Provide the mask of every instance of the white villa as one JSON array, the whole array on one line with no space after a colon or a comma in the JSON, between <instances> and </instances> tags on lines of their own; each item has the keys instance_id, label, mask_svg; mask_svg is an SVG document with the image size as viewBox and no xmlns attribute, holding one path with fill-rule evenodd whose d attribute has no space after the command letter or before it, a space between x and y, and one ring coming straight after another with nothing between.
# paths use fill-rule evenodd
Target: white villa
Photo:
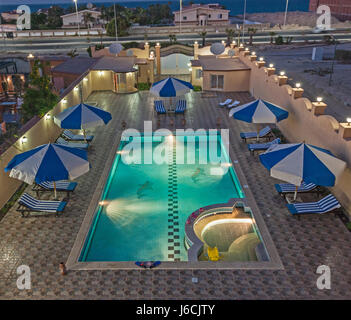
<instances>
[{"instance_id":1,"label":"white villa","mask_svg":"<svg viewBox=\"0 0 351 320\"><path fill-rule=\"evenodd\" d=\"M181 21L182 25L197 25L201 26L214 25L222 25L229 24L229 10L224 9L220 4L216 3L214 4L193 4L189 6L184 7L181 13ZM180 22L180 11L173 12L174 16L174 22L177 26Z\"/></svg>"},{"instance_id":2,"label":"white villa","mask_svg":"<svg viewBox=\"0 0 351 320\"><path fill-rule=\"evenodd\" d=\"M84 16L88 14L90 14L92 19L87 23L89 27L94 27L99 26L105 23L105 21L101 19L101 14L99 11L84 9L86 10L79 11L78 14L78 20L80 25L85 25ZM63 28L67 28L78 25L77 24L77 14L78 13L75 12L64 15L61 16L61 17L63 21Z\"/></svg>"}]
</instances>

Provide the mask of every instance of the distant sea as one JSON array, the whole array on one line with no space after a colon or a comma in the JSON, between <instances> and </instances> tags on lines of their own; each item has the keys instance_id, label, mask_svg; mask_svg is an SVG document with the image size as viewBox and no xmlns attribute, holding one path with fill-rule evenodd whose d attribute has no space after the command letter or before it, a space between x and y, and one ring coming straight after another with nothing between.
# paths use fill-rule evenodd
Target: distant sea
<instances>
[{"instance_id":1,"label":"distant sea","mask_svg":"<svg viewBox=\"0 0 351 320\"><path fill-rule=\"evenodd\" d=\"M286 0L247 0L247 13L270 12L280 12L285 11ZM223 5L228 9L231 10L230 14L235 15L242 14L244 9L244 0L195 0L194 3L219 3ZM162 3L165 4L169 3L173 11L179 9L179 1L170 0L149 1L145 1L114 1L117 3L126 7L134 8L135 7L147 7L152 4ZM72 1L52 1L48 0L45 4L29 4L37 1L22 0L20 4L26 4L30 6L32 12L36 12L38 9L47 8L55 4L65 8L72 6ZM309 4L309 0L295 0L289 2L289 11L308 11ZM112 6L113 1L100 2L98 1L78 0L78 4L92 3L98 6L104 5L105 6ZM16 9L18 5L17 3L1 5L6 1L0 0L0 12ZM183 6L187 5L190 2L187 0L183 1Z\"/></svg>"}]
</instances>

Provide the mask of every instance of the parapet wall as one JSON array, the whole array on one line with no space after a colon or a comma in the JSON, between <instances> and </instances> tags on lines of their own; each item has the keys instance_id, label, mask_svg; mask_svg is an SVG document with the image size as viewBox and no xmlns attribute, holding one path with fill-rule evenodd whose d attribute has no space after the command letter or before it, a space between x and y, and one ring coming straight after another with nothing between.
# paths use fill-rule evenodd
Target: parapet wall
<instances>
[{"instance_id":1,"label":"parapet wall","mask_svg":"<svg viewBox=\"0 0 351 320\"><path fill-rule=\"evenodd\" d=\"M290 85L278 83L282 80L280 76L274 74L275 68L266 68L264 62L251 61L250 55L236 49L236 53L243 62L251 68L250 91L254 97L263 99L286 108L290 113L287 119L278 124L279 128L289 141L294 142L305 142L330 150L333 154L347 163L348 167L338 181L332 191L337 197L348 212L351 212L351 140L343 138L343 131L341 125L336 119L329 115L317 115L313 103L308 99L300 96L296 92L296 88L292 88ZM302 89L299 90L301 95Z\"/></svg>"},{"instance_id":2,"label":"parapet wall","mask_svg":"<svg viewBox=\"0 0 351 320\"><path fill-rule=\"evenodd\" d=\"M92 91L93 85L93 77L90 73L82 76L69 86L61 96L60 102L51 110L46 114L51 116L50 117L44 116L9 148L0 156L0 208L2 208L20 186L22 182L16 179L10 178L3 170L15 155L29 150L43 144L56 141L61 132L61 128L54 124L53 117L61 112L66 108L78 104L80 101L80 95L79 90L75 90L80 84L82 87L82 93L83 99L86 99ZM26 143L22 143L21 140L24 135L27 139ZM83 80L84 77L88 80Z\"/></svg>"}]
</instances>

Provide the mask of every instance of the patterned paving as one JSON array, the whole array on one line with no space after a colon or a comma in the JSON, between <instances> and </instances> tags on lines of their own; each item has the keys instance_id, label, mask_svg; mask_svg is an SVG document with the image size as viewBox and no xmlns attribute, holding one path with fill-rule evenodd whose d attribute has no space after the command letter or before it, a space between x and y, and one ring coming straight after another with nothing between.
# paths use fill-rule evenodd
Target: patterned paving
<instances>
[{"instance_id":1,"label":"patterned paving","mask_svg":"<svg viewBox=\"0 0 351 320\"><path fill-rule=\"evenodd\" d=\"M117 95L110 92L99 92L91 95L88 101L96 101L99 105L113 114L113 120L105 127L101 127L92 132L96 136L89 152L89 159L92 164L91 171L77 180L78 186L68 205L67 209L62 217L31 217L23 220L14 208L0 221L0 298L7 299L205 299L351 299L351 273L351 234L339 220L332 215L306 216L299 221L290 216L281 197L274 192L274 181L259 163L257 156L251 156L245 144L238 139L240 131L252 129L250 125L227 118L227 110L218 107L218 102L228 96L244 102L250 99L249 93L242 93L225 95L203 95L199 93L193 93L187 97L188 109L184 117L165 116L158 119L153 110L153 98L145 92L128 95ZM70 252L113 143L121 132L121 123L124 119L127 123L127 127L143 129L143 120L152 120L154 127L169 128L230 128L231 147L245 174L248 185L255 197L267 226L284 266L284 270L164 270L160 269L144 270L119 270L71 271L65 276L60 276L59 263L66 260ZM17 274L17 267L23 263L31 267L32 290L18 290L16 286ZM324 264L331 268L331 290L320 290L316 288L317 267ZM192 283L193 276L198 278L198 283Z\"/></svg>"}]
</instances>

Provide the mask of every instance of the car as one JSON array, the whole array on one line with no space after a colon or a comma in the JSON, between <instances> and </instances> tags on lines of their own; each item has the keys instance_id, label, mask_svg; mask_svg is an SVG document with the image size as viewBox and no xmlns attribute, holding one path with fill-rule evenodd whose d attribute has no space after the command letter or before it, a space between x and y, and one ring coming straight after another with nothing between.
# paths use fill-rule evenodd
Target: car
<instances>
[{"instance_id":1,"label":"car","mask_svg":"<svg viewBox=\"0 0 351 320\"><path fill-rule=\"evenodd\" d=\"M316 29L315 27L312 31L312 33L316 34L325 33L327 30L316 27Z\"/></svg>"}]
</instances>

